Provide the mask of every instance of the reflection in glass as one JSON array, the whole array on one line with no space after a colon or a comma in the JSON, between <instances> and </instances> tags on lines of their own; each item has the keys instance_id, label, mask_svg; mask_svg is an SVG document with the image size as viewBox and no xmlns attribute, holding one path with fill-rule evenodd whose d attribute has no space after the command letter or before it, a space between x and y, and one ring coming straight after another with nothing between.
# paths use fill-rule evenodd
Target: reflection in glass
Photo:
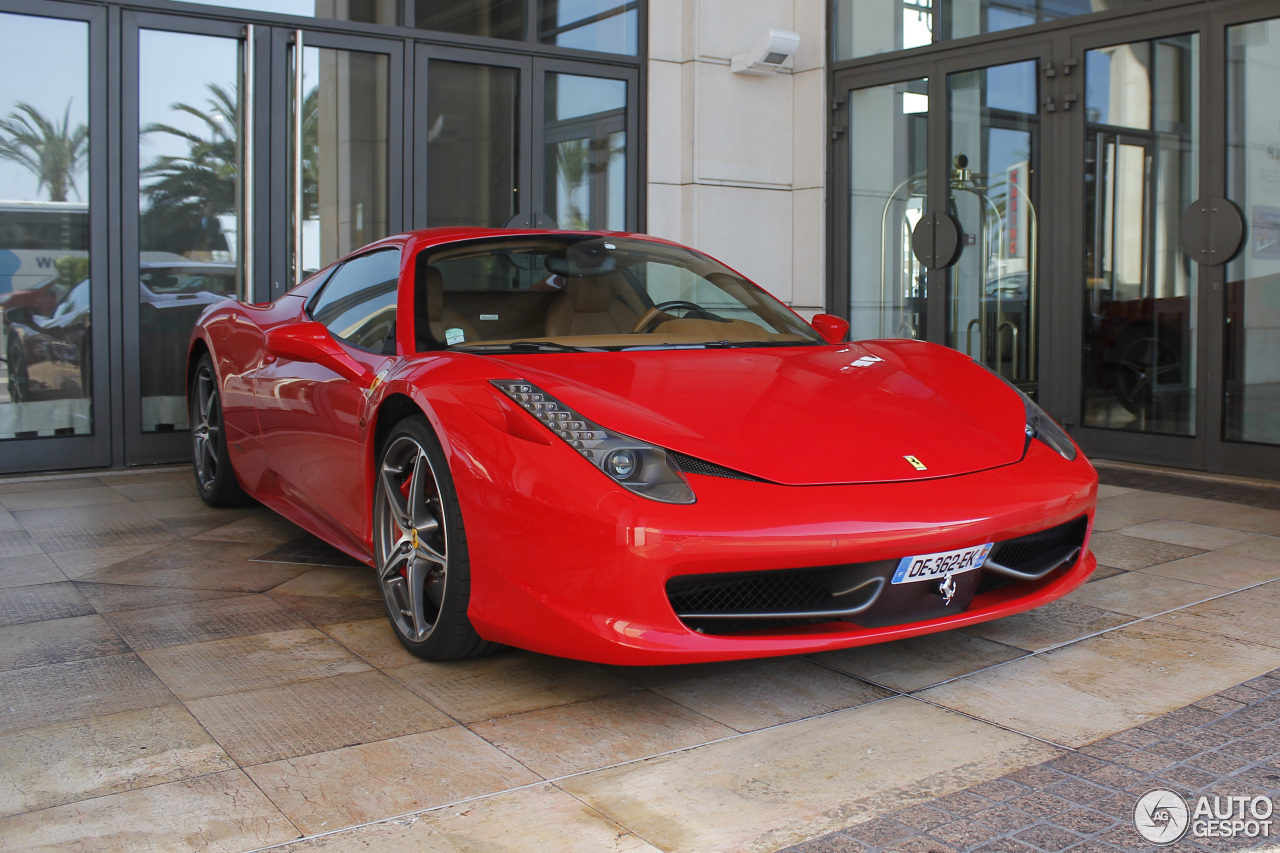
<instances>
[{"instance_id":1,"label":"reflection in glass","mask_svg":"<svg viewBox=\"0 0 1280 853\"><path fill-rule=\"evenodd\" d=\"M89 166L88 25L82 22L0 13L0 32L5 32L5 49L0 54L0 224L0 351L4 356L4 378L0 385L0 439L29 438L92 433L91 383L92 363L89 269Z\"/></svg>"},{"instance_id":2,"label":"reflection in glass","mask_svg":"<svg viewBox=\"0 0 1280 853\"><path fill-rule=\"evenodd\" d=\"M1187 35L1087 51L1085 59L1086 85L1085 240L1083 422L1085 426L1193 436L1196 388L1196 265L1181 251L1178 232L1182 212L1197 196L1198 36Z\"/></svg>"},{"instance_id":3,"label":"reflection in glass","mask_svg":"<svg viewBox=\"0 0 1280 853\"><path fill-rule=\"evenodd\" d=\"M443 31L468 35L517 40L525 39L525 25L524 18L525 0L416 0L414 8L416 19L414 24L417 28Z\"/></svg>"},{"instance_id":4,"label":"reflection in glass","mask_svg":"<svg viewBox=\"0 0 1280 853\"><path fill-rule=\"evenodd\" d=\"M951 168L949 179L951 213L961 224L962 251L949 273L947 344L968 354L1032 394L1037 382L1038 225L1036 216L1039 124L1037 105L1037 62L1028 61L948 75L948 134Z\"/></svg>"},{"instance_id":5,"label":"reflection in glass","mask_svg":"<svg viewBox=\"0 0 1280 853\"><path fill-rule=\"evenodd\" d=\"M1247 225L1246 244L1226 268L1225 411L1224 439L1280 445L1280 169L1277 130L1280 125L1280 103L1275 94L1276 82L1280 77L1280 18L1228 28L1227 195L1242 209Z\"/></svg>"},{"instance_id":6,"label":"reflection in glass","mask_svg":"<svg viewBox=\"0 0 1280 853\"><path fill-rule=\"evenodd\" d=\"M428 75L428 225L432 227L455 225L501 227L518 211L519 73L516 69L431 60Z\"/></svg>"},{"instance_id":7,"label":"reflection in glass","mask_svg":"<svg viewBox=\"0 0 1280 853\"><path fill-rule=\"evenodd\" d=\"M910 48L1098 12L1140 5L1150 0L834 0L832 14L833 46L834 60L844 60Z\"/></svg>"},{"instance_id":8,"label":"reflection in glass","mask_svg":"<svg viewBox=\"0 0 1280 853\"><path fill-rule=\"evenodd\" d=\"M292 259L299 280L342 256L388 234L388 141L389 137L388 94L389 61L387 55L323 48L303 47L301 139L302 158L301 217L293 210L293 226L301 228L301 259Z\"/></svg>"},{"instance_id":9,"label":"reflection in glass","mask_svg":"<svg viewBox=\"0 0 1280 853\"><path fill-rule=\"evenodd\" d=\"M203 4L261 12L374 24L399 25L399 0L220 0L216 3L211 0L193 0Z\"/></svg>"},{"instance_id":10,"label":"reflection in glass","mask_svg":"<svg viewBox=\"0 0 1280 853\"><path fill-rule=\"evenodd\" d=\"M539 41L563 47L631 55L638 53L638 2L634 0L539 0Z\"/></svg>"},{"instance_id":11,"label":"reflection in glass","mask_svg":"<svg viewBox=\"0 0 1280 853\"><path fill-rule=\"evenodd\" d=\"M926 334L926 271L911 250L910 236L924 209L927 186L927 141L928 111L927 78L902 83L856 90L849 93L849 136L858 142L849 146L850 288L851 336L853 340L885 337L924 338Z\"/></svg>"},{"instance_id":12,"label":"reflection in glass","mask_svg":"<svg viewBox=\"0 0 1280 853\"><path fill-rule=\"evenodd\" d=\"M580 230L589 229L626 230L626 160L627 152L626 119L627 85L625 81L554 73L547 73L544 138L546 148L546 211L561 228Z\"/></svg>"},{"instance_id":13,"label":"reflection in glass","mask_svg":"<svg viewBox=\"0 0 1280 853\"><path fill-rule=\"evenodd\" d=\"M239 227L242 204L240 76L241 44L237 39L145 30L139 32L139 243L138 248L141 421L144 432L180 430L189 426L185 389L185 355L192 325L207 305L243 292Z\"/></svg>"}]
</instances>

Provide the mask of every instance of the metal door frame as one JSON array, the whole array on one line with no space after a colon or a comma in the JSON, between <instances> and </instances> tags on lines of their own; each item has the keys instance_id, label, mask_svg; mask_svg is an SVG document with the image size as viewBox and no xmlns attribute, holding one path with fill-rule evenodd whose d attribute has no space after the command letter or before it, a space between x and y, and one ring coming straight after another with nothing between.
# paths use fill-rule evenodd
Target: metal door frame
<instances>
[{"instance_id":1,"label":"metal door frame","mask_svg":"<svg viewBox=\"0 0 1280 853\"><path fill-rule=\"evenodd\" d=\"M88 435L0 439L0 472L11 473L67 468L104 467L121 458L115 439L120 433L122 412L114 403L120 392L120 378L112 367L119 363L120 338L113 325L118 308L120 255L120 224L110 205L119 187L119 114L111 102L110 73L97 73L97 69L107 69L119 61L110 47L109 35L119 24L108 8L30 0L0 0L0 12L83 22L87 25L88 112L89 140L88 168L89 222L89 274L91 295L91 327L101 330L92 336L92 380L91 405L93 432Z\"/></svg>"}]
</instances>

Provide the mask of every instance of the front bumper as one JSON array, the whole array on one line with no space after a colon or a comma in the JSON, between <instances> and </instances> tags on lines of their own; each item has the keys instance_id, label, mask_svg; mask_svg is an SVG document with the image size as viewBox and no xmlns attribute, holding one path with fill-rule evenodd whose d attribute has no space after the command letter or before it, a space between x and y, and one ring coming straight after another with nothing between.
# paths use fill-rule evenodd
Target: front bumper
<instances>
[{"instance_id":1,"label":"front bumper","mask_svg":"<svg viewBox=\"0 0 1280 853\"><path fill-rule=\"evenodd\" d=\"M1038 442L1031 442L1026 457L1016 464L962 476L901 483L794 487L689 474L698 502L687 506L661 504L625 493L559 441L541 445L483 429L471 431L449 449L467 530L472 576L470 619L484 638L543 653L613 664L649 664L708 661L813 652L892 640L964 626L1028 610L1064 596L1084 582L1097 565L1086 547L1096 499L1097 474L1083 457L1069 463ZM720 634L700 633L678 618L668 597L667 581L680 576L772 571L876 562L1017 538L1084 518L1087 526L1081 554L1036 581L1019 581L974 594L963 610L897 624L869 625L837 620Z\"/></svg>"}]
</instances>

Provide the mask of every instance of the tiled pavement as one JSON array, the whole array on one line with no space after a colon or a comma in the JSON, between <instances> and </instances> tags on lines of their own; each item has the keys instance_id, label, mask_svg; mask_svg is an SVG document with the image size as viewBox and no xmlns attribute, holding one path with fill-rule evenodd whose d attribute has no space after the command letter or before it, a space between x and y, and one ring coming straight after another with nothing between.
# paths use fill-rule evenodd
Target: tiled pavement
<instances>
[{"instance_id":1,"label":"tiled pavement","mask_svg":"<svg viewBox=\"0 0 1280 853\"><path fill-rule=\"evenodd\" d=\"M1135 795L1160 782L1187 793L1221 786L1231 794L1276 793L1279 686L1265 676L1280 667L1280 491L1106 468L1093 546L1105 567L1078 593L1038 611L952 633L821 655L713 665L631 669L590 665L512 651L461 664L429 665L404 654L386 628L370 575L262 509L211 511L194 497L186 471L160 471L0 483L0 850L252 850L279 844L288 850L766 851L806 842L802 850L1140 850L1126 813Z\"/></svg>"}]
</instances>

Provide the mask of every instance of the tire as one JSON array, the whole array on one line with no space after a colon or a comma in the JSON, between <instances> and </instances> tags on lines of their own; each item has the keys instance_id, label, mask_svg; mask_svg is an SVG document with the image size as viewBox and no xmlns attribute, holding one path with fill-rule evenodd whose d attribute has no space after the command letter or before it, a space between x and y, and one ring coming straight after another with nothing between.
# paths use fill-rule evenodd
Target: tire
<instances>
[{"instance_id":1,"label":"tire","mask_svg":"<svg viewBox=\"0 0 1280 853\"><path fill-rule=\"evenodd\" d=\"M1116 398L1126 410L1133 414L1151 417L1159 416L1170 400L1162 398L1159 386L1180 386L1182 373L1181 355L1177 337L1161 329L1143 329L1124 335L1116 349L1112 380Z\"/></svg>"},{"instance_id":2,"label":"tire","mask_svg":"<svg viewBox=\"0 0 1280 853\"><path fill-rule=\"evenodd\" d=\"M188 398L193 455L193 470L197 491L204 502L211 507L230 507L250 504L252 500L239 484L228 454L217 379L210 356L206 353L200 359L193 377Z\"/></svg>"},{"instance_id":3,"label":"tire","mask_svg":"<svg viewBox=\"0 0 1280 853\"><path fill-rule=\"evenodd\" d=\"M503 646L481 639L467 617L470 592L470 576L467 543L457 496L442 448L424 417L413 416L398 422L381 446L374 474L373 531L376 571L388 618L400 643L415 656L432 661L455 660L489 653Z\"/></svg>"}]
</instances>

